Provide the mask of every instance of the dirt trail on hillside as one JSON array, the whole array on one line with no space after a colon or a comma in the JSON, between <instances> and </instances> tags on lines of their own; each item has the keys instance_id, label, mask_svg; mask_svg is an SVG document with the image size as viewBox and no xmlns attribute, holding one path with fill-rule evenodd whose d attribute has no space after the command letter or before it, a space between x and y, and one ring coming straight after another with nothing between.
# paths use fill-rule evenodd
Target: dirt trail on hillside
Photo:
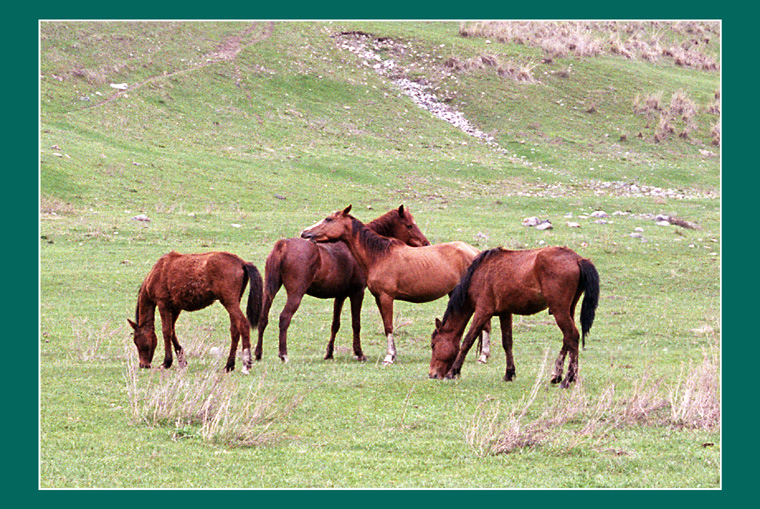
<instances>
[{"instance_id":1,"label":"dirt trail on hillside","mask_svg":"<svg viewBox=\"0 0 760 509\"><path fill-rule=\"evenodd\" d=\"M270 21L265 23L253 23L238 35L234 35L227 38L212 52L203 56L201 62L183 69L172 72L154 76L134 85L130 85L126 90L118 90L102 101L92 106L94 107L101 106L109 103L152 82L192 72L222 61L233 61L243 49L267 39L272 35L274 23Z\"/></svg>"}]
</instances>

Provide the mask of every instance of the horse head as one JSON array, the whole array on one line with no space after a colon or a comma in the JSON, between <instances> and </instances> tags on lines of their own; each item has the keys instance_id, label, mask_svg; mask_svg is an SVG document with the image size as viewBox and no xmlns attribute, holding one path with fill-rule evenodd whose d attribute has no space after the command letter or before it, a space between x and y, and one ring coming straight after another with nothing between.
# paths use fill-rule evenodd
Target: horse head
<instances>
[{"instance_id":1,"label":"horse head","mask_svg":"<svg viewBox=\"0 0 760 509\"><path fill-rule=\"evenodd\" d=\"M133 329L134 330L133 339L138 351L139 363L140 368L150 368L151 364L158 341L153 326L141 326L131 320L127 319L128 322Z\"/></svg>"},{"instance_id":2,"label":"horse head","mask_svg":"<svg viewBox=\"0 0 760 509\"><path fill-rule=\"evenodd\" d=\"M327 217L302 231L300 236L313 242L333 242L338 241L351 234L352 223L353 217L349 214L352 206L350 205L341 211L334 212Z\"/></svg>"},{"instance_id":3,"label":"horse head","mask_svg":"<svg viewBox=\"0 0 760 509\"><path fill-rule=\"evenodd\" d=\"M418 227L410 211L402 205L397 209L398 217L398 221L393 222L393 232L392 236L413 247L418 247L431 245L428 240Z\"/></svg>"},{"instance_id":4,"label":"horse head","mask_svg":"<svg viewBox=\"0 0 760 509\"><path fill-rule=\"evenodd\" d=\"M459 346L454 329L437 318L435 319L435 329L431 337L431 347L432 353L429 372L429 378L434 379L444 379L453 365L459 350Z\"/></svg>"}]
</instances>

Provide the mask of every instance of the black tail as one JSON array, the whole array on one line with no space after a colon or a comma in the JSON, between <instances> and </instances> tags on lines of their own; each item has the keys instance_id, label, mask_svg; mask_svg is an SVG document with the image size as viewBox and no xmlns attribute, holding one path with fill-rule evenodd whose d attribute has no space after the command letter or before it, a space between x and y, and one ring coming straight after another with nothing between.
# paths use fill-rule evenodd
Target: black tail
<instances>
[{"instance_id":1,"label":"black tail","mask_svg":"<svg viewBox=\"0 0 760 509\"><path fill-rule=\"evenodd\" d=\"M283 241L278 241L271 252L266 259L265 268L265 276L266 292L269 298L272 300L279 290L282 284L281 273L281 265L284 254L283 250L286 249L286 245Z\"/></svg>"},{"instance_id":2,"label":"black tail","mask_svg":"<svg viewBox=\"0 0 760 509\"><path fill-rule=\"evenodd\" d=\"M591 261L587 259L582 259L579 261L580 273L580 277L579 286L584 290L584 297L582 303L580 319L582 334L582 344L585 349L585 338L592 326L595 316L595 311L597 307L599 298L599 275L595 267Z\"/></svg>"},{"instance_id":3,"label":"black tail","mask_svg":"<svg viewBox=\"0 0 760 509\"><path fill-rule=\"evenodd\" d=\"M245 266L250 282L249 297L246 311L248 320L252 329L258 326L258 325L262 307L263 283L260 273L253 263L246 263Z\"/></svg>"}]
</instances>

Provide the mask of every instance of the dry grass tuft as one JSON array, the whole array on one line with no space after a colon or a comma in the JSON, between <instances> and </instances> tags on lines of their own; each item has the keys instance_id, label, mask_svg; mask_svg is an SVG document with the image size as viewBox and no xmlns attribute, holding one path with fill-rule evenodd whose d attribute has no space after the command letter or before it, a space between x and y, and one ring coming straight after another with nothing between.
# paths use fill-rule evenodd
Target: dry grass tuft
<instances>
[{"instance_id":1,"label":"dry grass tuft","mask_svg":"<svg viewBox=\"0 0 760 509\"><path fill-rule=\"evenodd\" d=\"M533 71L537 64L533 63L520 63L512 60L502 63L497 57L490 55L479 55L469 59L461 59L457 57L451 57L444 61L443 66L448 69L461 73L491 68L495 69L498 75L516 82L520 82L532 84L540 82L533 76Z\"/></svg>"},{"instance_id":2,"label":"dry grass tuft","mask_svg":"<svg viewBox=\"0 0 760 509\"><path fill-rule=\"evenodd\" d=\"M159 370L145 373L138 368L132 355L127 355L129 360L125 378L129 402L128 410L134 422L140 422L152 426L170 426L176 430L173 436L177 438L196 435L207 441L225 444L229 446L259 446L266 445L283 438L285 432L272 429L302 402L302 397L295 397L283 405L277 403L277 396L268 394L264 376L256 386L250 385L243 389L239 388L239 379L215 368L209 369L197 375L190 374L187 369Z\"/></svg>"},{"instance_id":3,"label":"dry grass tuft","mask_svg":"<svg viewBox=\"0 0 760 509\"><path fill-rule=\"evenodd\" d=\"M114 327L111 323L107 321L99 325L90 324L88 318L72 318L71 322L72 330L72 342L71 351L75 359L81 362L89 362L107 359L109 355L103 352L104 346L112 344L112 340L116 337L124 334L124 327Z\"/></svg>"},{"instance_id":4,"label":"dry grass tuft","mask_svg":"<svg viewBox=\"0 0 760 509\"><path fill-rule=\"evenodd\" d=\"M695 368L690 364L686 372L682 369L675 386L666 387L663 379L655 380L645 377L633 385L630 395L618 395L614 383L605 388L595 400L585 390L581 380L571 391L560 391L537 418L529 419L528 414L544 383L546 356L529 395L511 407L503 410L499 400L490 396L479 405L465 432L465 441L479 457L509 453L519 449L547 444L560 444L565 452L584 444L598 445L609 438L612 429L633 426L662 426L697 429L713 429L720 426L720 397L719 356L715 347L704 353L703 362Z\"/></svg>"},{"instance_id":5,"label":"dry grass tuft","mask_svg":"<svg viewBox=\"0 0 760 509\"><path fill-rule=\"evenodd\" d=\"M569 21L554 22L546 21L492 21L461 23L459 32L462 37L483 37L505 43L512 43L541 48L551 57L592 57L607 54L619 55L629 59L639 59L653 63L664 57L672 59L676 65L710 71L718 70L718 63L707 53L711 40L720 38L720 28L718 23L675 22L591 22ZM664 44L663 33L668 29L686 38L679 44Z\"/></svg>"}]
</instances>

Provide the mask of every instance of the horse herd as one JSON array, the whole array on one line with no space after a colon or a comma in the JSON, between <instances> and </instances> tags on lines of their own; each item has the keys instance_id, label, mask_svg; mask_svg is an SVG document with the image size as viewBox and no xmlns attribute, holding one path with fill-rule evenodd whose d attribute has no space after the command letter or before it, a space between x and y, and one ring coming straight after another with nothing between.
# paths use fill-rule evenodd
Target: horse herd
<instances>
[{"instance_id":1,"label":"horse herd","mask_svg":"<svg viewBox=\"0 0 760 509\"><path fill-rule=\"evenodd\" d=\"M230 315L231 346L225 369L233 371L239 342L242 336L243 373L249 373L253 359L261 360L263 337L272 301L281 286L286 286L287 300L279 319L279 359L287 361L287 329L304 295L335 300L330 337L324 359L332 359L343 304L348 297L351 308L354 357L366 361L360 342L360 314L365 287L375 298L383 323L387 346L383 364L393 364L397 355L393 334L393 301L398 300L419 303L450 296L443 318L436 320L431 342L430 379L459 377L464 359L478 337L482 342L480 363L488 358L492 317L499 317L506 360L505 381L514 379L516 372L512 352L512 315L532 315L547 308L563 335L563 344L553 368L551 381L565 388L577 379L579 343L590 332L599 298L599 276L592 262L563 246L514 251L498 248L482 251L460 241L431 245L403 204L365 225L350 214L350 204L301 232L301 237L276 241L266 260L264 280L254 265L226 251L184 255L173 251L161 257L146 277L139 290L134 322L130 320L141 367L150 368L158 340L155 331L155 307L159 308L165 352L163 368L172 366L174 350L180 367L187 363L174 326L181 311L197 311L218 300ZM575 308L583 293L580 317L581 335L574 322ZM239 304L250 280L250 288L245 316ZM252 356L250 330L258 328L258 340ZM563 377L565 358L570 357L567 375ZM465 336L464 331L469 321L473 320Z\"/></svg>"}]
</instances>

